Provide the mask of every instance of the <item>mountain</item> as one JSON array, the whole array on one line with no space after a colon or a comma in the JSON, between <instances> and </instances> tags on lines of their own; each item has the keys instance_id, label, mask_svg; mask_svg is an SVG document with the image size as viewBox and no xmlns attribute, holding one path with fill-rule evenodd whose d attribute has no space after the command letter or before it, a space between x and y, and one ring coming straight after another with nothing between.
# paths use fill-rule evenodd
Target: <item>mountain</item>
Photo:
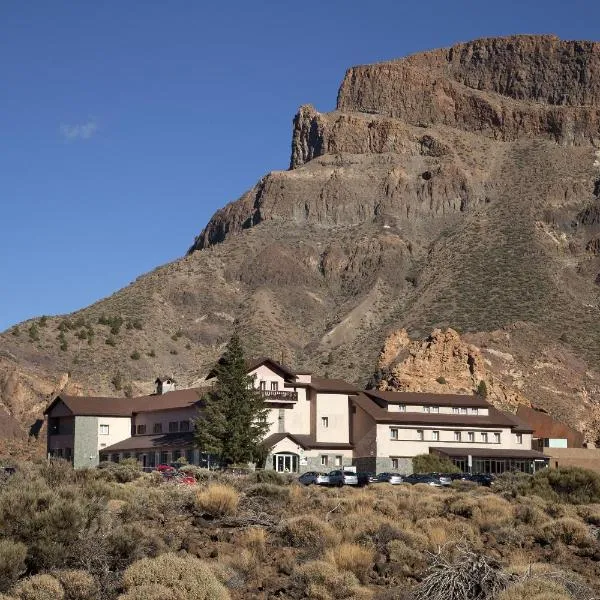
<instances>
[{"instance_id":1,"label":"mountain","mask_svg":"<svg viewBox=\"0 0 600 600\"><path fill-rule=\"evenodd\" d=\"M460 331L461 342L477 347L489 373L503 383L507 396L545 408L586 432L589 441L597 438L596 404L600 398L600 319L600 43L563 41L553 36L519 36L478 40L393 61L349 68L339 89L336 111L325 114L306 104L294 117L290 169L269 173L239 199L216 212L182 259L154 270L108 298L69 316L36 319L17 325L0 335L0 402L21 423L37 419L44 404L58 389L103 394L149 392L156 374L173 374L183 386L195 384L218 356L238 319L250 354L268 354L295 366L366 384L378 367L379 353L389 335L402 328L412 340L427 340L433 329ZM466 380L454 378L461 390Z\"/></svg>"}]
</instances>

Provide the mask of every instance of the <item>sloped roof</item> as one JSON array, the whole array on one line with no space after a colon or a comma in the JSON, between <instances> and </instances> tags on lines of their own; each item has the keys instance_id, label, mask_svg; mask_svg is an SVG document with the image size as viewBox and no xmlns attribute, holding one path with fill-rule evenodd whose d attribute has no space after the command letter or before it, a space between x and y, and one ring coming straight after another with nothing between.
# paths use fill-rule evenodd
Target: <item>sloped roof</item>
<instances>
[{"instance_id":1,"label":"sloped roof","mask_svg":"<svg viewBox=\"0 0 600 600\"><path fill-rule=\"evenodd\" d=\"M285 432L273 434L264 440L263 440L262 444L268 448L272 447L284 439L288 438L304 449L353 449L353 445L349 443L317 442L311 435L295 434Z\"/></svg>"},{"instance_id":2,"label":"sloped roof","mask_svg":"<svg viewBox=\"0 0 600 600\"><path fill-rule=\"evenodd\" d=\"M441 406L464 407L487 407L490 405L480 395L456 394L445 394L414 392L381 391L379 390L366 390L364 393L377 400L382 400L386 403L395 403L411 405L426 405Z\"/></svg>"},{"instance_id":3,"label":"sloped roof","mask_svg":"<svg viewBox=\"0 0 600 600\"><path fill-rule=\"evenodd\" d=\"M192 407L199 402L205 390L198 388L189 389L172 391L164 394L155 394L131 398L100 397L82 396L73 396L65 394L59 394L43 413L48 414L57 403L62 401L74 416L131 416L135 413L156 411Z\"/></svg>"},{"instance_id":4,"label":"sloped roof","mask_svg":"<svg viewBox=\"0 0 600 600\"><path fill-rule=\"evenodd\" d=\"M478 427L508 427L517 431L516 427L522 427L513 416L502 412L485 403L485 407L489 409L489 415L473 415L405 412L387 411L364 392L353 397L353 402L373 418L376 422L403 425L426 425L449 426ZM523 432L531 430L521 429Z\"/></svg>"},{"instance_id":5,"label":"sloped roof","mask_svg":"<svg viewBox=\"0 0 600 600\"><path fill-rule=\"evenodd\" d=\"M137 450L142 450L159 449L163 447L189 447L193 445L194 441L194 432L183 432L181 433L171 433L148 435L136 435L116 443L110 446L100 449L100 453L109 452L115 452Z\"/></svg>"},{"instance_id":6,"label":"sloped roof","mask_svg":"<svg viewBox=\"0 0 600 600\"><path fill-rule=\"evenodd\" d=\"M430 446L429 449L441 454L452 457L464 457L468 455L480 458L503 458L526 459L532 460L539 459L547 460L547 456L540 452L526 449L521 450L517 449L486 448L458 447L442 447Z\"/></svg>"},{"instance_id":7,"label":"sloped roof","mask_svg":"<svg viewBox=\"0 0 600 600\"><path fill-rule=\"evenodd\" d=\"M360 391L358 387L343 380L339 379L330 379L312 375L310 383L306 383L305 385L314 389L318 392L324 393L329 392L335 393L336 392L355 394Z\"/></svg>"},{"instance_id":8,"label":"sloped roof","mask_svg":"<svg viewBox=\"0 0 600 600\"><path fill-rule=\"evenodd\" d=\"M269 365L274 371L283 376L284 379L296 379L296 373L289 368L268 357L257 357L259 358L246 359L245 364L246 372L249 372L265 364ZM216 371L213 367L206 376L206 380L213 379L216 375ZM219 364L222 362L219 359Z\"/></svg>"}]
</instances>

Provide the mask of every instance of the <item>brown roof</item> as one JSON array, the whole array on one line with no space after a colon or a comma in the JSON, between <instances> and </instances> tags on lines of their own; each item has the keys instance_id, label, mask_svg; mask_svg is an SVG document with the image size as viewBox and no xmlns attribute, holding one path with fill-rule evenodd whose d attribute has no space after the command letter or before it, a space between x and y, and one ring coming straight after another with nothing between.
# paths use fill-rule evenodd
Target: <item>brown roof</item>
<instances>
[{"instance_id":1,"label":"brown roof","mask_svg":"<svg viewBox=\"0 0 600 600\"><path fill-rule=\"evenodd\" d=\"M57 403L62 401L73 415L84 416L130 416L136 413L192 407L198 403L205 390L193 388L192 389L180 390L159 394L129 398L74 396L63 394L58 395L43 413L48 414Z\"/></svg>"},{"instance_id":2,"label":"brown roof","mask_svg":"<svg viewBox=\"0 0 600 600\"><path fill-rule=\"evenodd\" d=\"M377 400L382 400L387 403L397 403L411 405L432 405L443 406L466 407L488 407L489 405L480 395L423 393L419 392L402 392L392 391L366 390L364 393Z\"/></svg>"},{"instance_id":3,"label":"brown roof","mask_svg":"<svg viewBox=\"0 0 600 600\"><path fill-rule=\"evenodd\" d=\"M318 392L325 393L330 392L334 393L339 392L343 393L356 394L359 392L359 388L356 386L339 379L330 379L317 376L311 376L311 382L306 384L307 386L312 388Z\"/></svg>"},{"instance_id":4,"label":"brown roof","mask_svg":"<svg viewBox=\"0 0 600 600\"><path fill-rule=\"evenodd\" d=\"M289 368L268 357L258 357L260 358L247 359L245 362L246 371L249 372L257 368L262 365L267 364L275 371L284 377L284 379L296 379L296 373ZM206 380L214 378L216 375L216 369L212 368L206 376Z\"/></svg>"},{"instance_id":5,"label":"brown roof","mask_svg":"<svg viewBox=\"0 0 600 600\"><path fill-rule=\"evenodd\" d=\"M516 417L527 424L533 431L534 438L566 438L570 447L583 447L584 436L578 431L555 419L545 412L524 406L519 406Z\"/></svg>"},{"instance_id":6,"label":"brown roof","mask_svg":"<svg viewBox=\"0 0 600 600\"><path fill-rule=\"evenodd\" d=\"M453 426L478 427L505 427L516 428L517 424L513 416L499 411L486 403L485 407L489 410L489 415L472 415L425 413L397 412L387 411L378 404L365 392L359 394L353 398L354 403L366 412L377 422L396 424Z\"/></svg>"},{"instance_id":7,"label":"brown roof","mask_svg":"<svg viewBox=\"0 0 600 600\"><path fill-rule=\"evenodd\" d=\"M295 434L284 432L282 433L277 433L270 436L263 441L263 445L269 448L272 447L282 440L288 438L304 449L353 449L353 445L349 443L316 442L311 435Z\"/></svg>"},{"instance_id":8,"label":"brown roof","mask_svg":"<svg viewBox=\"0 0 600 600\"><path fill-rule=\"evenodd\" d=\"M164 447L172 448L173 447L177 448L193 446L194 440L194 432L185 432L183 433L174 433L147 435L136 435L119 442L110 446L100 449L100 453L111 452L146 450L154 449L159 450Z\"/></svg>"},{"instance_id":9,"label":"brown roof","mask_svg":"<svg viewBox=\"0 0 600 600\"><path fill-rule=\"evenodd\" d=\"M522 449L524 450L510 449L505 449L458 447L431 447L430 445L429 450L452 457L464 457L469 455L474 457L483 458L504 458L527 459L532 460L539 459L547 460L543 453L532 450Z\"/></svg>"}]
</instances>

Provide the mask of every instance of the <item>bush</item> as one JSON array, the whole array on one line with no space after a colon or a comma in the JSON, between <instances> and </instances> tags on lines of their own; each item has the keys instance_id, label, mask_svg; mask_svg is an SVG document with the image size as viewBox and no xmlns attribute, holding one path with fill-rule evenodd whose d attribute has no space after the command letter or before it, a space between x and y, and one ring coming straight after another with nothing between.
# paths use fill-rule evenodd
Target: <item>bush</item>
<instances>
[{"instance_id":1,"label":"bush","mask_svg":"<svg viewBox=\"0 0 600 600\"><path fill-rule=\"evenodd\" d=\"M249 475L249 480L258 483L268 483L278 485L285 485L290 483L290 477L279 473L275 471L271 470L258 470Z\"/></svg>"},{"instance_id":2,"label":"bush","mask_svg":"<svg viewBox=\"0 0 600 600\"><path fill-rule=\"evenodd\" d=\"M207 514L213 517L221 517L234 514L239 503L239 494L234 488L228 485L214 483L209 485L207 489L198 493L196 497L196 506L202 513Z\"/></svg>"},{"instance_id":3,"label":"bush","mask_svg":"<svg viewBox=\"0 0 600 600\"><path fill-rule=\"evenodd\" d=\"M542 541L549 543L560 541L567 545L574 545L579 546L588 545L590 541L588 528L581 522L573 518L565 517L548 523L542 527L541 531L538 537Z\"/></svg>"},{"instance_id":4,"label":"bush","mask_svg":"<svg viewBox=\"0 0 600 600\"><path fill-rule=\"evenodd\" d=\"M35 575L19 582L13 587L12 594L21 600L61 600L65 598L65 594L62 586L59 581L50 575L46 574Z\"/></svg>"},{"instance_id":5,"label":"bush","mask_svg":"<svg viewBox=\"0 0 600 600\"><path fill-rule=\"evenodd\" d=\"M483 398L485 399L486 398L488 394L486 382L483 380L481 380L478 385L477 390L477 394Z\"/></svg>"},{"instance_id":6,"label":"bush","mask_svg":"<svg viewBox=\"0 0 600 600\"><path fill-rule=\"evenodd\" d=\"M451 460L436 454L421 454L412 458L413 470L416 473L456 473L461 471Z\"/></svg>"},{"instance_id":7,"label":"bush","mask_svg":"<svg viewBox=\"0 0 600 600\"><path fill-rule=\"evenodd\" d=\"M499 595L498 600L571 600L572 596L568 594L564 587L557 582L550 580L546 580L535 578L509 587Z\"/></svg>"},{"instance_id":8,"label":"bush","mask_svg":"<svg viewBox=\"0 0 600 600\"><path fill-rule=\"evenodd\" d=\"M283 521L280 532L281 536L286 543L292 547L310 549L319 551L326 547L331 546L339 540L338 536L331 526L312 515L303 515Z\"/></svg>"},{"instance_id":9,"label":"bush","mask_svg":"<svg viewBox=\"0 0 600 600\"><path fill-rule=\"evenodd\" d=\"M247 496L257 496L267 498L287 499L289 496L289 487L284 487L279 485L275 485L267 483L259 483L249 487L246 492Z\"/></svg>"},{"instance_id":10,"label":"bush","mask_svg":"<svg viewBox=\"0 0 600 600\"><path fill-rule=\"evenodd\" d=\"M590 504L600 502L600 475L592 471L577 467L546 469L535 474L531 480L531 493L537 494L550 499L556 498L564 502L576 504Z\"/></svg>"},{"instance_id":11,"label":"bush","mask_svg":"<svg viewBox=\"0 0 600 600\"><path fill-rule=\"evenodd\" d=\"M372 550L360 545L352 543L344 543L330 550L328 554L328 559L335 564L340 570L352 572L363 584L367 578L367 575L373 564L374 560L374 554Z\"/></svg>"},{"instance_id":12,"label":"bush","mask_svg":"<svg viewBox=\"0 0 600 600\"><path fill-rule=\"evenodd\" d=\"M334 564L323 561L312 561L299 566L294 573L296 581L300 584L305 597L315 600L335 600L339 599L366 600L372 597L372 593L368 590L361 587L356 577L350 572L339 572Z\"/></svg>"},{"instance_id":13,"label":"bush","mask_svg":"<svg viewBox=\"0 0 600 600\"><path fill-rule=\"evenodd\" d=\"M135 350L135 351L131 353L130 358L133 360L139 360L141 357L139 351Z\"/></svg>"},{"instance_id":14,"label":"bush","mask_svg":"<svg viewBox=\"0 0 600 600\"><path fill-rule=\"evenodd\" d=\"M123 575L123 584L128 593L120 596L120 600L139 600L175 598L179 600L229 600L229 593L216 577L207 564L189 554L179 555L167 553L154 558L144 558L134 563L126 569Z\"/></svg>"},{"instance_id":15,"label":"bush","mask_svg":"<svg viewBox=\"0 0 600 600\"><path fill-rule=\"evenodd\" d=\"M143 473L141 464L134 458L130 458L128 459L124 459L118 463L108 461L104 461L98 464L97 468L101 471L101 475L104 480L113 481L120 483L127 483L138 479Z\"/></svg>"},{"instance_id":16,"label":"bush","mask_svg":"<svg viewBox=\"0 0 600 600\"><path fill-rule=\"evenodd\" d=\"M2 539L0 542L0 591L5 591L10 588L13 584L25 571L25 561L27 554L27 546L20 542L14 542L8 539Z\"/></svg>"},{"instance_id":17,"label":"bush","mask_svg":"<svg viewBox=\"0 0 600 600\"><path fill-rule=\"evenodd\" d=\"M65 600L89 600L95 596L97 589L96 583L94 579L88 572L81 570L62 570L53 573L54 577L61 583L65 593Z\"/></svg>"},{"instance_id":18,"label":"bush","mask_svg":"<svg viewBox=\"0 0 600 600\"><path fill-rule=\"evenodd\" d=\"M440 384L446 384L447 382L447 381L442 375L435 380Z\"/></svg>"}]
</instances>

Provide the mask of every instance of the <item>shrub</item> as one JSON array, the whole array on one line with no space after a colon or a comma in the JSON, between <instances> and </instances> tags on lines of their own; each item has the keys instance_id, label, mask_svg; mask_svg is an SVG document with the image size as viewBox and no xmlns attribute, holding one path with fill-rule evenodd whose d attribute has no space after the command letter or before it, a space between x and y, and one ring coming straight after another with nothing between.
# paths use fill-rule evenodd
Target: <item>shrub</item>
<instances>
[{"instance_id":1,"label":"shrub","mask_svg":"<svg viewBox=\"0 0 600 600\"><path fill-rule=\"evenodd\" d=\"M147 354L148 357L152 357L152 358L156 356L155 350L153 349L151 349Z\"/></svg>"},{"instance_id":2,"label":"shrub","mask_svg":"<svg viewBox=\"0 0 600 600\"><path fill-rule=\"evenodd\" d=\"M305 596L313 600L334 600L339 599L366 600L372 597L371 591L361 587L356 577L350 572L339 572L334 564L322 561L311 561L299 566L294 573L295 579L301 586Z\"/></svg>"},{"instance_id":3,"label":"shrub","mask_svg":"<svg viewBox=\"0 0 600 600\"><path fill-rule=\"evenodd\" d=\"M365 582L369 570L372 566L374 561L374 554L372 550L360 545L352 543L344 543L335 547L328 552L328 559L336 565L341 570L352 572L360 581Z\"/></svg>"},{"instance_id":4,"label":"shrub","mask_svg":"<svg viewBox=\"0 0 600 600\"><path fill-rule=\"evenodd\" d=\"M122 389L123 385L123 379L122 375L118 370L117 373L112 377L111 382L114 388L118 391Z\"/></svg>"},{"instance_id":5,"label":"shrub","mask_svg":"<svg viewBox=\"0 0 600 600\"><path fill-rule=\"evenodd\" d=\"M509 523L513 520L513 511L509 502L501 497L491 494L477 498L477 508L472 517L474 522L483 530L488 530Z\"/></svg>"},{"instance_id":6,"label":"shrub","mask_svg":"<svg viewBox=\"0 0 600 600\"><path fill-rule=\"evenodd\" d=\"M498 600L571 600L572 596L568 594L564 587L555 581L535 578L509 587L499 595Z\"/></svg>"},{"instance_id":7,"label":"shrub","mask_svg":"<svg viewBox=\"0 0 600 600\"><path fill-rule=\"evenodd\" d=\"M27 546L20 542L14 542L8 539L2 539L0 542L0 591L6 591L25 571L25 561L27 553Z\"/></svg>"},{"instance_id":8,"label":"shrub","mask_svg":"<svg viewBox=\"0 0 600 600\"><path fill-rule=\"evenodd\" d=\"M97 587L95 580L88 572L81 570L61 570L53 573L54 577L61 583L65 593L65 600L87 600L92 598L96 595Z\"/></svg>"},{"instance_id":9,"label":"shrub","mask_svg":"<svg viewBox=\"0 0 600 600\"><path fill-rule=\"evenodd\" d=\"M578 546L587 545L590 541L588 529L582 522L573 518L565 517L548 523L542 527L539 535L539 539L547 543L552 543L556 541L561 541L568 545L576 545Z\"/></svg>"},{"instance_id":10,"label":"shrub","mask_svg":"<svg viewBox=\"0 0 600 600\"><path fill-rule=\"evenodd\" d=\"M280 533L284 541L292 547L310 549L319 551L326 547L331 546L338 541L338 536L332 527L328 524L309 514L296 517L284 521L281 527Z\"/></svg>"},{"instance_id":11,"label":"shrub","mask_svg":"<svg viewBox=\"0 0 600 600\"><path fill-rule=\"evenodd\" d=\"M115 338L111 335L105 339L105 343L110 346L113 347L117 346L116 345L116 341Z\"/></svg>"},{"instance_id":12,"label":"shrub","mask_svg":"<svg viewBox=\"0 0 600 600\"><path fill-rule=\"evenodd\" d=\"M203 513L215 517L220 517L234 514L239 503L239 494L234 488L228 485L214 483L209 485L207 489L199 492L196 496L196 507Z\"/></svg>"},{"instance_id":13,"label":"shrub","mask_svg":"<svg viewBox=\"0 0 600 600\"><path fill-rule=\"evenodd\" d=\"M62 586L59 581L50 575L46 574L32 576L17 583L11 592L20 600L61 600L65 598L65 594Z\"/></svg>"},{"instance_id":14,"label":"shrub","mask_svg":"<svg viewBox=\"0 0 600 600\"><path fill-rule=\"evenodd\" d=\"M446 384L447 382L447 381L442 375L435 380L440 384Z\"/></svg>"},{"instance_id":15,"label":"shrub","mask_svg":"<svg viewBox=\"0 0 600 600\"><path fill-rule=\"evenodd\" d=\"M115 481L119 483L127 483L138 479L142 474L142 465L134 458L127 459L124 459L118 463L107 461L100 462L97 468L101 471L102 478L109 481Z\"/></svg>"},{"instance_id":16,"label":"shrub","mask_svg":"<svg viewBox=\"0 0 600 600\"><path fill-rule=\"evenodd\" d=\"M253 473L249 476L249 480L253 481L257 483L268 483L278 485L284 485L290 483L290 477L286 476L275 471L269 470L258 470Z\"/></svg>"},{"instance_id":17,"label":"shrub","mask_svg":"<svg viewBox=\"0 0 600 600\"><path fill-rule=\"evenodd\" d=\"M277 485L266 483L259 483L249 487L246 492L247 496L256 496L268 498L287 499L289 496L289 488Z\"/></svg>"},{"instance_id":18,"label":"shrub","mask_svg":"<svg viewBox=\"0 0 600 600\"><path fill-rule=\"evenodd\" d=\"M453 473L460 472L460 469L448 459L435 454L421 454L412 458L413 470L416 473Z\"/></svg>"},{"instance_id":19,"label":"shrub","mask_svg":"<svg viewBox=\"0 0 600 600\"><path fill-rule=\"evenodd\" d=\"M139 351L135 350L135 351L131 353L130 358L133 360L139 360L141 357Z\"/></svg>"},{"instance_id":20,"label":"shrub","mask_svg":"<svg viewBox=\"0 0 600 600\"><path fill-rule=\"evenodd\" d=\"M478 385L477 390L477 394L483 398L485 399L487 397L488 393L486 382L483 380L481 380Z\"/></svg>"},{"instance_id":21,"label":"shrub","mask_svg":"<svg viewBox=\"0 0 600 600\"><path fill-rule=\"evenodd\" d=\"M31 341L39 341L39 331L37 325L33 322L28 329L28 331L29 337Z\"/></svg>"},{"instance_id":22,"label":"shrub","mask_svg":"<svg viewBox=\"0 0 600 600\"><path fill-rule=\"evenodd\" d=\"M560 501L576 504L588 504L600 502L600 475L592 471L577 467L555 469L545 469L535 474L531 481L531 492L553 500L552 492Z\"/></svg>"},{"instance_id":23,"label":"shrub","mask_svg":"<svg viewBox=\"0 0 600 600\"><path fill-rule=\"evenodd\" d=\"M154 558L144 558L130 565L123 574L123 584L128 593L120 596L120 600L139 600L173 598L180 600L229 600L229 593L219 581L208 565L195 557L187 554L181 555L167 553ZM161 595L156 595L157 589Z\"/></svg>"}]
</instances>

